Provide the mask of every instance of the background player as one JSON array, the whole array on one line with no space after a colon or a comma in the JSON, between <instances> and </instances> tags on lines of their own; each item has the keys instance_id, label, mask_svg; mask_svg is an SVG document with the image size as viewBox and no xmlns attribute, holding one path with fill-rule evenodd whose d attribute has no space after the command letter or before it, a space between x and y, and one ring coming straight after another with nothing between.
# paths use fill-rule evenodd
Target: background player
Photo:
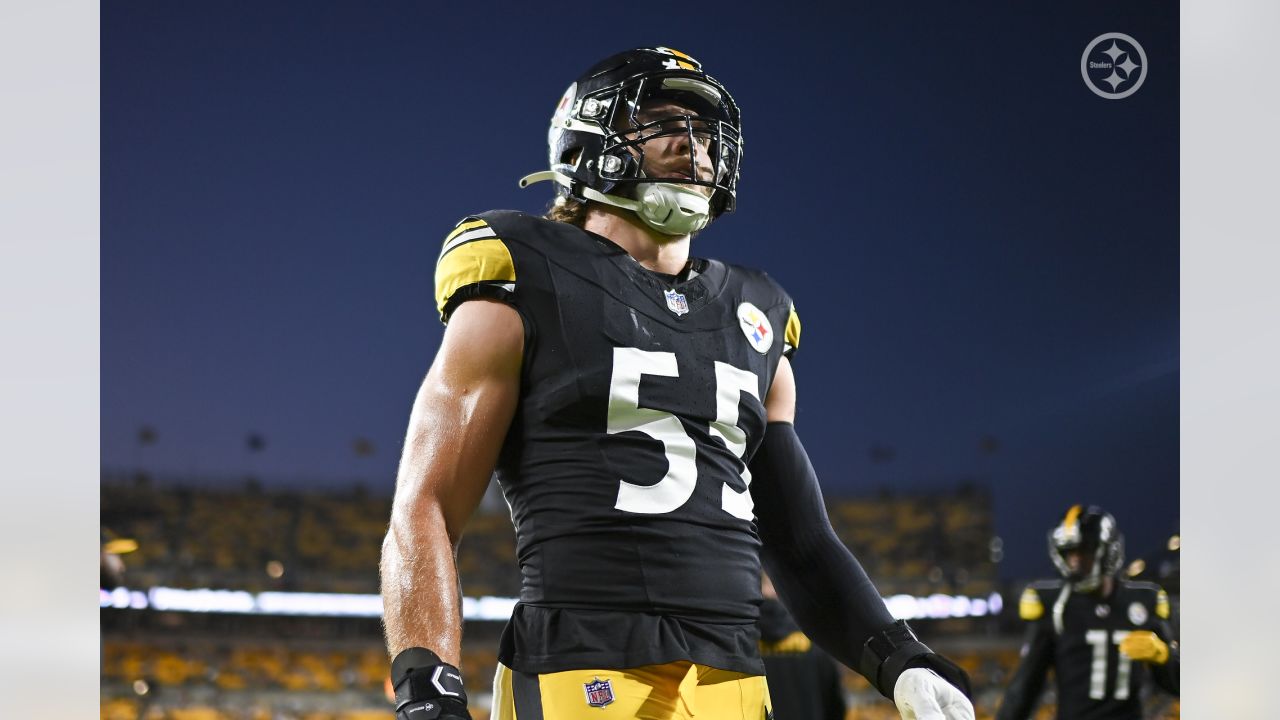
<instances>
[{"instance_id":1,"label":"background player","mask_svg":"<svg viewBox=\"0 0 1280 720\"><path fill-rule=\"evenodd\" d=\"M553 221L504 210L465 218L446 239L436 270L437 303L448 330L413 407L381 566L386 628L400 718L465 717L466 696L459 670L460 618L455 546L495 467L514 521L524 588L501 643L493 706L496 718L764 717L770 713L756 631L761 556L804 632L895 700L905 717L972 718L964 672L917 640L905 622L894 622L867 575L830 528L817 480L793 426L796 389L789 358L799 344L800 324L789 296L763 273L689 256L690 235L733 207L742 149L740 113L730 94L689 56L664 47L620 53L594 66L567 90L556 109L549 138L550 169L521 181L553 180L561 199Z\"/></svg>"},{"instance_id":2,"label":"background player","mask_svg":"<svg viewBox=\"0 0 1280 720\"><path fill-rule=\"evenodd\" d=\"M1124 561L1123 539L1113 517L1096 506L1073 505L1049 535L1049 553L1063 579L1033 583L1024 591L1019 604L1020 616L1030 624L1023 657L997 714L997 720L1026 720L1038 702L1048 669L1054 668L1057 686L1059 720L1125 720L1142 718L1141 689L1149 673L1161 687L1176 696L1179 691L1178 651L1167 622L1170 612L1168 596L1157 584L1124 580L1117 574Z\"/></svg>"}]
</instances>

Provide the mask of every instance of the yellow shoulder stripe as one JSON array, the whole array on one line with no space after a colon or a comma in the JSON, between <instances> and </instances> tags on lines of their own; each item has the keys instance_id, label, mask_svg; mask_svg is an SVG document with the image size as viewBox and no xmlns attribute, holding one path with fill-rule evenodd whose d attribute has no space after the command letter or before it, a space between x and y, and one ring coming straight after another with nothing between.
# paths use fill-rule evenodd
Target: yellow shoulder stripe
<instances>
[{"instance_id":1,"label":"yellow shoulder stripe","mask_svg":"<svg viewBox=\"0 0 1280 720\"><path fill-rule=\"evenodd\" d=\"M785 345L793 350L798 348L800 339L801 325L798 315L793 304L790 310L785 329L784 338Z\"/></svg>"},{"instance_id":2,"label":"yellow shoulder stripe","mask_svg":"<svg viewBox=\"0 0 1280 720\"><path fill-rule=\"evenodd\" d=\"M469 242L442 256L437 265L435 278L437 310L443 312L447 302L459 288L481 282L516 282L514 263L510 252L501 240L495 238Z\"/></svg>"},{"instance_id":3,"label":"yellow shoulder stripe","mask_svg":"<svg viewBox=\"0 0 1280 720\"><path fill-rule=\"evenodd\" d=\"M1164 590L1160 590L1157 595L1156 606L1155 611L1157 616L1163 619L1168 619L1170 615L1170 604L1168 596Z\"/></svg>"},{"instance_id":4,"label":"yellow shoulder stripe","mask_svg":"<svg viewBox=\"0 0 1280 720\"><path fill-rule=\"evenodd\" d=\"M1019 614L1022 619L1028 621L1036 620L1043 616L1044 610L1043 604L1037 591L1029 587L1025 589L1020 598L1019 605Z\"/></svg>"},{"instance_id":5,"label":"yellow shoulder stripe","mask_svg":"<svg viewBox=\"0 0 1280 720\"><path fill-rule=\"evenodd\" d=\"M473 220L460 223L446 238L439 255L442 258L456 248L468 243L485 238L496 238L498 234L483 220Z\"/></svg>"},{"instance_id":6,"label":"yellow shoulder stripe","mask_svg":"<svg viewBox=\"0 0 1280 720\"><path fill-rule=\"evenodd\" d=\"M445 238L445 244L463 232L469 230L486 226L488 224L483 220L473 220L459 223L451 233Z\"/></svg>"}]
</instances>

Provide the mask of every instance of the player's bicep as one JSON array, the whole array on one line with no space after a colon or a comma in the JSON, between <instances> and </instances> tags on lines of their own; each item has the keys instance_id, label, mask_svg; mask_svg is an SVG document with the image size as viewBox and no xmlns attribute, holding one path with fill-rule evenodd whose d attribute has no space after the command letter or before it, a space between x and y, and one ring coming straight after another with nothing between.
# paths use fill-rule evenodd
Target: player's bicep
<instances>
[{"instance_id":1,"label":"player's bicep","mask_svg":"<svg viewBox=\"0 0 1280 720\"><path fill-rule=\"evenodd\" d=\"M397 485L395 510L414 515L443 517L450 539L456 543L467 520L485 491L518 402L524 335L523 323L516 309L499 302L476 300L459 304L452 314L439 351L415 399L405 443Z\"/></svg>"},{"instance_id":2,"label":"player's bicep","mask_svg":"<svg viewBox=\"0 0 1280 720\"><path fill-rule=\"evenodd\" d=\"M789 359L784 356L780 361L766 398L765 405L768 422L794 422L796 403L796 384L794 374Z\"/></svg>"}]
</instances>

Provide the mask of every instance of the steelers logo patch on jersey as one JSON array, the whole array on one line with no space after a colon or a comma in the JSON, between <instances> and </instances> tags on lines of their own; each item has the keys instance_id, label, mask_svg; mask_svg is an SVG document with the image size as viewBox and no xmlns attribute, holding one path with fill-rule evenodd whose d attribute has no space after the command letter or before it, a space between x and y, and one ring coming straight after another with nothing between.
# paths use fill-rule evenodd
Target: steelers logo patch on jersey
<instances>
[{"instance_id":1,"label":"steelers logo patch on jersey","mask_svg":"<svg viewBox=\"0 0 1280 720\"><path fill-rule=\"evenodd\" d=\"M1147 608L1140 602L1134 602L1129 605L1128 612L1128 619L1135 625L1143 625L1147 622L1149 615Z\"/></svg>"},{"instance_id":2,"label":"steelers logo patch on jersey","mask_svg":"<svg viewBox=\"0 0 1280 720\"><path fill-rule=\"evenodd\" d=\"M772 344L774 333L768 318L756 306L749 302L743 302L738 307L737 312L742 332L755 350L762 354L767 353Z\"/></svg>"}]
</instances>

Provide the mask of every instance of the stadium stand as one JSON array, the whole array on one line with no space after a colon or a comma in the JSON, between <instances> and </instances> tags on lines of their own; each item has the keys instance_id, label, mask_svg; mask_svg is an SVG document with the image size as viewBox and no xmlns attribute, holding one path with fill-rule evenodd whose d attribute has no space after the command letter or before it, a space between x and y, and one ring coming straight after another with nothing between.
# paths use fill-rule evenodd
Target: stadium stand
<instances>
[{"instance_id":1,"label":"stadium stand","mask_svg":"<svg viewBox=\"0 0 1280 720\"><path fill-rule=\"evenodd\" d=\"M378 591L377 567L391 499L356 490L326 493L287 491L197 489L118 479L101 485L102 523L117 535L137 539L139 549L128 557L130 585L193 587L232 587L251 591L276 590L371 593ZM829 511L838 535L859 556L884 593L986 595L996 587L996 565L989 558L988 543L993 533L989 496L981 489L967 485L958 491L830 500ZM467 595L517 596L519 582L512 527L505 512L480 512L472 519L460 548L459 569ZM274 579L265 571L271 561L279 562L284 574Z\"/></svg>"},{"instance_id":2,"label":"stadium stand","mask_svg":"<svg viewBox=\"0 0 1280 720\"><path fill-rule=\"evenodd\" d=\"M180 613L104 608L101 719L113 720L392 720L384 690L389 666L376 618L282 617ZM104 537L136 539L138 548L124 557L128 587L224 588L250 591L377 593L380 548L390 510L390 498L355 488L340 491L264 490L255 483L182 484L123 475L104 476L100 494ZM963 485L947 491L828 499L828 510L839 537L856 552L885 595L946 593L983 597L997 590L1010 597L1021 585L1000 586L990 548L994 530L990 497L981 486ZM921 626L973 677L978 718L991 718L1018 659L1020 624L1007 612L1001 617L925 621ZM470 523L457 559L465 595L517 596L520 585L511 524L500 497L490 497ZM469 622L461 666L473 689L473 718L487 719L487 684L494 671L500 622ZM843 680L850 707L847 720L896 719L895 711L859 676L845 669ZM1142 578L1176 583L1177 557L1176 548L1147 556ZM1178 718L1176 701L1153 709L1150 718ZM1036 717L1053 717L1051 695Z\"/></svg>"}]
</instances>

